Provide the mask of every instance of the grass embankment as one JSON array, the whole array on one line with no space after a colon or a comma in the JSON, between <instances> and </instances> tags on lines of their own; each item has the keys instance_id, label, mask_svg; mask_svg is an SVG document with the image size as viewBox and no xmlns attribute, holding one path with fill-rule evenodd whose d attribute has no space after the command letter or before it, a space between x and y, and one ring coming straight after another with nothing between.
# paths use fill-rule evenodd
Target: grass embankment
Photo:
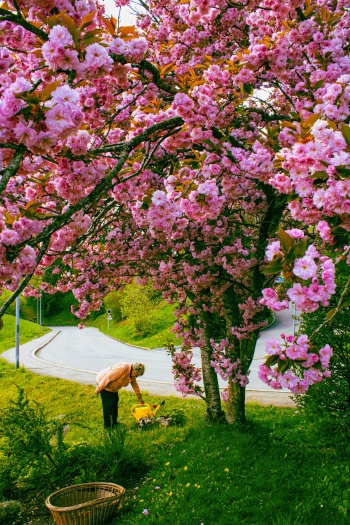
<instances>
[{"instance_id":1,"label":"grass embankment","mask_svg":"<svg viewBox=\"0 0 350 525\"><path fill-rule=\"evenodd\" d=\"M16 320L14 316L8 315L5 314L3 318L3 327L0 331L0 353L8 349L15 347L15 340ZM19 340L20 344L24 344L50 331L50 329L44 326L40 327L38 324L21 319L20 320L19 328L20 326L19 335L20 335Z\"/></svg>"},{"instance_id":2,"label":"grass embankment","mask_svg":"<svg viewBox=\"0 0 350 525\"><path fill-rule=\"evenodd\" d=\"M161 348L165 347L168 342L177 345L182 344L171 331L175 321L175 318L173 313L174 307L164 301L155 307L152 312L152 333L147 335L141 336L136 335L131 323L129 319L116 322L112 319L109 324L108 329L108 320L106 314L101 315L94 321L87 321L88 324L97 328L104 333L128 344L145 348L152 349Z\"/></svg>"},{"instance_id":3,"label":"grass embankment","mask_svg":"<svg viewBox=\"0 0 350 525\"><path fill-rule=\"evenodd\" d=\"M307 420L304 415L293 409L247 405L248 422L245 428L232 428L225 425L213 426L204 421L204 402L169 397L159 413L164 414L174 409L183 409L188 421L183 427L155 427L141 431L129 411L136 399L132 393L121 391L120 416L127 433L126 452L136 459L136 463L114 475L105 470L98 480L119 483L128 489L115 521L107 525L138 525L143 522L155 525L234 525L238 524L261 525L344 525L349 522L350 492L348 483L350 470L349 463L350 447L321 422ZM101 438L101 400L93 394L94 388L53 378L39 376L21 369L14 371L13 367L0 360L0 410L16 397L15 383L25 387L28 397L45 406L51 416L69 415L73 422L65 438L67 445L81 451L67 467L63 476L47 482L47 486L27 491L25 484L30 482L31 471L26 473L16 496L24 505L22 521L12 521L17 525L52 525L53 521L45 507L45 498L58 487L81 482L96 481L91 470L92 461L100 462L96 447ZM158 404L160 398L144 395L145 401ZM0 486L6 495L6 481L0 472ZM90 447L88 456L83 454L84 447Z\"/></svg>"},{"instance_id":4,"label":"grass embankment","mask_svg":"<svg viewBox=\"0 0 350 525\"><path fill-rule=\"evenodd\" d=\"M39 478L35 480L34 467L11 478L6 469L0 469L0 500L15 499L22 503L22 515L11 520L11 525L52 525L53 521L45 506L45 498L56 489L70 484L93 481L107 481L122 484L127 490L116 518L110 525L138 525L143 522L155 525L242 525L344 525L349 523L350 505L349 479L350 475L350 447L348 442L330 427L327 421L310 421L298 410L286 408L262 407L255 404L247 404L247 425L243 428L210 425L204 420L205 407L203 402L193 399L165 398L166 403L158 414L163 415L176 409L183 409L188 422L182 427L153 427L147 430L139 429L129 410L136 401L135 394L121 391L120 416L126 435L125 451L114 460L117 464L112 472L102 465L106 452L103 445L101 400L93 394L94 387L36 375L21 368L16 371L13 366L0 359L0 411L17 397L17 385L24 387L29 398L45 407L50 417L66 417L71 421L69 430L65 437L68 461L62 471L50 473L51 465L46 465L47 472L39 471ZM14 345L14 318L7 316L4 329L0 333L0 352ZM22 321L21 343L43 333L37 325ZM144 394L145 402L158 404L161 398ZM116 448L109 451L112 464ZM15 487L15 492L9 493L9 486ZM99 464L103 468L96 474Z\"/></svg>"},{"instance_id":5,"label":"grass embankment","mask_svg":"<svg viewBox=\"0 0 350 525\"><path fill-rule=\"evenodd\" d=\"M71 313L71 306L76 303L70 294L57 294L53 296L44 295L42 303L42 326L76 326L80 323L98 328L101 332L125 343L150 349L163 348L168 342L177 345L181 344L180 340L175 337L171 330L176 320L174 314L174 306L164 301L154 304L148 304L147 316L149 320L145 335L139 335L136 330L131 319L116 320L120 315L120 310L114 306L111 298L115 293L106 298L107 306L103 305L101 309L102 314L93 311L86 319L82 321ZM32 332L39 317L39 300L20 296L20 306L21 338L28 330L29 338L38 337L37 333ZM14 326L15 304L13 303L8 310L9 315L4 317L5 328L9 324L9 335L13 328L13 339L14 337ZM0 299L0 305L11 296L10 292L5 291ZM114 317L108 324L107 309L111 305ZM0 333L0 342L5 341L3 329ZM45 333L46 328L42 328L40 335ZM25 320L32 321L31 325L26 324ZM14 341L7 348L15 345ZM55 311L51 316L47 313ZM25 342L23 338L21 345Z\"/></svg>"}]
</instances>

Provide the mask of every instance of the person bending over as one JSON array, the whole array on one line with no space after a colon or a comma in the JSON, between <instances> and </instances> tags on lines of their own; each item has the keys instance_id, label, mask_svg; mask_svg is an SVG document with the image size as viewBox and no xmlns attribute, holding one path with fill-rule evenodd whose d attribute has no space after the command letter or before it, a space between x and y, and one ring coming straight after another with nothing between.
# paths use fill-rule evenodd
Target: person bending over
<instances>
[{"instance_id":1,"label":"person bending over","mask_svg":"<svg viewBox=\"0 0 350 525\"><path fill-rule=\"evenodd\" d=\"M122 362L100 371L96 378L97 386L95 391L95 395L100 394L102 402L104 425L105 428L111 428L117 424L118 416L119 390L124 387L127 387L130 383L138 399L140 404L144 404L136 378L143 375L145 371L145 366L140 363L131 364Z\"/></svg>"}]
</instances>

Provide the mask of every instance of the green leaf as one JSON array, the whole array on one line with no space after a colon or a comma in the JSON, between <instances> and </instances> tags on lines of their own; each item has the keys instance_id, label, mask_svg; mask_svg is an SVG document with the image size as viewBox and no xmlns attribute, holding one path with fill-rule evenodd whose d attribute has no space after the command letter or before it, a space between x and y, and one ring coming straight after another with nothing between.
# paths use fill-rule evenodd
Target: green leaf
<instances>
[{"instance_id":1,"label":"green leaf","mask_svg":"<svg viewBox=\"0 0 350 525\"><path fill-rule=\"evenodd\" d=\"M51 95L51 93L57 89L62 82L62 80L57 80L59 81L55 81L49 84L41 91L40 95L40 99L43 101L44 101L48 100Z\"/></svg>"},{"instance_id":2,"label":"green leaf","mask_svg":"<svg viewBox=\"0 0 350 525\"><path fill-rule=\"evenodd\" d=\"M252 94L254 90L254 88L251 84L247 83L244 83L243 86L243 91L248 94Z\"/></svg>"},{"instance_id":3,"label":"green leaf","mask_svg":"<svg viewBox=\"0 0 350 525\"><path fill-rule=\"evenodd\" d=\"M271 367L277 363L280 360L278 355L270 355L266 360L264 364L266 366Z\"/></svg>"},{"instance_id":4,"label":"green leaf","mask_svg":"<svg viewBox=\"0 0 350 525\"><path fill-rule=\"evenodd\" d=\"M333 309L329 310L326 315L326 319L327 321L331 319L334 314L336 310L334 307Z\"/></svg>"},{"instance_id":5,"label":"green leaf","mask_svg":"<svg viewBox=\"0 0 350 525\"><path fill-rule=\"evenodd\" d=\"M267 275L277 274L281 272L283 268L282 267L282 256L278 256L269 263L263 271L264 274Z\"/></svg>"},{"instance_id":6,"label":"green leaf","mask_svg":"<svg viewBox=\"0 0 350 525\"><path fill-rule=\"evenodd\" d=\"M327 179L328 177L328 175L326 171L317 171L310 175L310 177L316 179Z\"/></svg>"},{"instance_id":7,"label":"green leaf","mask_svg":"<svg viewBox=\"0 0 350 525\"><path fill-rule=\"evenodd\" d=\"M305 121L301 123L302 128L307 129L311 129L312 127L315 123L320 117L321 114L319 113L315 114L311 114Z\"/></svg>"},{"instance_id":8,"label":"green leaf","mask_svg":"<svg viewBox=\"0 0 350 525\"><path fill-rule=\"evenodd\" d=\"M350 145L350 128L347 124L343 123L341 125L341 131L346 142L349 147Z\"/></svg>"},{"instance_id":9,"label":"green leaf","mask_svg":"<svg viewBox=\"0 0 350 525\"><path fill-rule=\"evenodd\" d=\"M288 252L293 246L294 242L292 237L288 234L287 234L281 227L278 232L278 237L280 241L282 247L285 252Z\"/></svg>"},{"instance_id":10,"label":"green leaf","mask_svg":"<svg viewBox=\"0 0 350 525\"><path fill-rule=\"evenodd\" d=\"M279 360L278 367L277 365L277 370L278 372L283 374L285 372L290 368L290 364L289 360Z\"/></svg>"},{"instance_id":11,"label":"green leaf","mask_svg":"<svg viewBox=\"0 0 350 525\"><path fill-rule=\"evenodd\" d=\"M350 299L349 299L345 301L344 301L341 306L342 307L349 307L350 305Z\"/></svg>"},{"instance_id":12,"label":"green leaf","mask_svg":"<svg viewBox=\"0 0 350 525\"><path fill-rule=\"evenodd\" d=\"M304 240L295 245L292 251L295 258L300 258L304 256L306 252L307 248L307 242L308 241Z\"/></svg>"},{"instance_id":13,"label":"green leaf","mask_svg":"<svg viewBox=\"0 0 350 525\"><path fill-rule=\"evenodd\" d=\"M350 169L343 165L340 165L336 167L337 172L344 176L349 177L350 175Z\"/></svg>"},{"instance_id":14,"label":"green leaf","mask_svg":"<svg viewBox=\"0 0 350 525\"><path fill-rule=\"evenodd\" d=\"M320 88L324 85L325 79L323 79L318 81L314 84L314 88L315 90Z\"/></svg>"}]
</instances>

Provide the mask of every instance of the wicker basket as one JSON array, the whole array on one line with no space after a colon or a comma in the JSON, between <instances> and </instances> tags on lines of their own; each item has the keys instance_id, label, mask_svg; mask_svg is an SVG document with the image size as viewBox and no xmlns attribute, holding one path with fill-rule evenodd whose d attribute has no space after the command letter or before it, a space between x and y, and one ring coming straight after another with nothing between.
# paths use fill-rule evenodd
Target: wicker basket
<instances>
[{"instance_id":1,"label":"wicker basket","mask_svg":"<svg viewBox=\"0 0 350 525\"><path fill-rule=\"evenodd\" d=\"M67 487L57 491L50 495L46 500L46 506L50 510L57 525L102 525L106 520L111 518L118 507L119 500L125 491L123 487L110 483L96 483L79 484Z\"/></svg>"}]
</instances>

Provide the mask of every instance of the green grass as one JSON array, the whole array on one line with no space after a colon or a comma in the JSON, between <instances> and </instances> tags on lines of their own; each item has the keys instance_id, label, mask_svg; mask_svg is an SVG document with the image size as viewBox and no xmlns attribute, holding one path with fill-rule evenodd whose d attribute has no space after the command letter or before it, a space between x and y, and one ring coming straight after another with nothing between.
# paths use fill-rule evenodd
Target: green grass
<instances>
[{"instance_id":1,"label":"green grass","mask_svg":"<svg viewBox=\"0 0 350 525\"><path fill-rule=\"evenodd\" d=\"M163 348L168 343L180 345L181 341L175 337L171 330L175 322L174 307L163 300L160 304L155 305L152 311L152 332L144 336L139 336L133 332L130 321L127 319L117 322L113 319L108 330L107 314L103 306L104 313L100 315L95 311L82 323L88 326L94 326L104 333L128 344L142 347L150 349ZM43 300L42 315L42 325L47 326L76 326L82 321L71 313L70 309L73 302L71 298L63 295L56 298L61 305L61 311L57 306L57 312L52 316L45 315L45 311L44 304L47 299ZM21 323L25 323L24 319L36 322L38 313L37 309L38 305L36 300L20 296L20 309ZM0 305L11 296L10 292L4 291L0 301ZM15 304L13 303L8 310L9 318L15 315ZM0 332L0 342L3 338L3 334ZM53 299L50 295L48 299ZM37 337L36 333L33 337Z\"/></svg>"},{"instance_id":2,"label":"green grass","mask_svg":"<svg viewBox=\"0 0 350 525\"><path fill-rule=\"evenodd\" d=\"M180 345L181 341L175 337L171 330L174 324L175 320L173 312L173 305L163 302L154 309L153 316L153 333L146 336L137 336L132 330L129 320L127 319L118 322L112 321L108 330L108 322L106 314L101 315L94 321L87 323L97 328L102 332L128 344L142 347L150 349L163 348L169 342L176 345Z\"/></svg>"},{"instance_id":3,"label":"green grass","mask_svg":"<svg viewBox=\"0 0 350 525\"><path fill-rule=\"evenodd\" d=\"M15 323L15 317L10 315L3 315L3 327L0 331L0 354L4 351L11 348L15 347L15 332L16 328ZM47 327L41 327L37 324L26 320L20 319L19 329L20 339L20 344L23 344L31 340L41 336L50 331Z\"/></svg>"},{"instance_id":4,"label":"green grass","mask_svg":"<svg viewBox=\"0 0 350 525\"><path fill-rule=\"evenodd\" d=\"M158 404L161 399L167 401L158 414L163 415L174 409L184 409L188 423L182 427L155 427L145 430L139 429L129 410L137 400L133 393L121 391L120 417L126 432L126 450L134 460L117 475L103 470L98 479L122 484L127 490L117 517L110 525L138 525L142 523L153 525L345 525L349 523L350 509L350 448L349 441L332 428L327 420L310 420L300 411L288 408L262 407L255 404L247 404L247 423L244 427L214 426L205 422L205 404L197 399L162 398L144 393L144 399L151 404ZM30 470L14 498L21 501L23 508L22 521L10 521L16 525L52 525L53 521L45 507L45 499L52 491L69 484L96 480L89 464L94 460L98 466L104 451L100 448L102 425L101 399L93 395L94 387L34 374L22 368L17 369L0 358L0 411L16 398L18 385L24 388L29 398L45 407L50 417L65 416L72 422L65 438L67 445L78 452L74 463L68 465L59 478L49 476L47 485L36 490L30 483ZM15 318L5 315L4 326L0 333L0 352L14 346ZM32 323L21 321L21 344L48 330ZM6 497L7 482L0 468L0 501ZM121 339L120 332L113 332L112 324L110 334ZM71 476L74 468L73 482Z\"/></svg>"},{"instance_id":5,"label":"green grass","mask_svg":"<svg viewBox=\"0 0 350 525\"><path fill-rule=\"evenodd\" d=\"M140 457L148 468L132 468L123 472L122 479L105 474L103 480L122 484L128 489L116 519L108 525L137 525L144 523L155 525L242 525L344 525L349 523L350 501L349 479L350 471L350 447L348 442L324 426L324 422L307 420L303 414L293 409L247 405L247 425L243 428L224 425L212 426L204 420L205 406L200 400L168 397L159 413L163 414L176 408L183 408L188 422L184 427L155 427L145 430L139 429L129 410L136 400L134 394L121 391L120 417L127 431L127 449ZM101 433L102 419L101 400L93 394L94 387L36 375L22 369L16 371L4 361L0 359L0 409L16 396L16 384L24 386L29 398L44 405L51 416L69 414L74 423L66 436L67 444L89 443L93 444ZM31 521L31 525L51 525L52 521L45 509L44 500L53 489L48 487L34 498L32 492L22 495L26 509L37 509L22 525ZM145 402L158 404L161 398L144 394ZM83 463L80 475L75 482L86 481ZM64 486L65 479L61 479L60 486ZM149 515L142 515L145 508Z\"/></svg>"}]
</instances>

